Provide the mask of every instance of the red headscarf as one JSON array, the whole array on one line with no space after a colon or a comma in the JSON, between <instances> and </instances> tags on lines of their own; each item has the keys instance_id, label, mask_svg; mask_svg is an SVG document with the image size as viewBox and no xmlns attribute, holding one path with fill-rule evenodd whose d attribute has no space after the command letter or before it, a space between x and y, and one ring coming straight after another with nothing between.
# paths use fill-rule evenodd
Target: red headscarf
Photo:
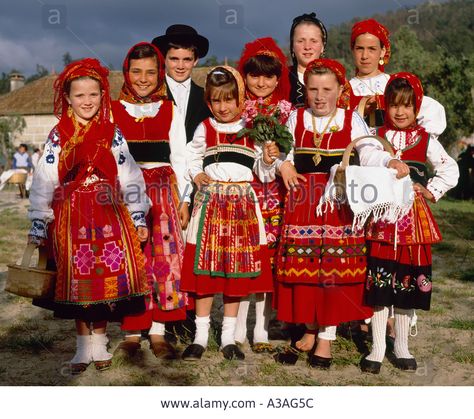
<instances>
[{"instance_id":1,"label":"red headscarf","mask_svg":"<svg viewBox=\"0 0 474 419\"><path fill-rule=\"evenodd\" d=\"M164 82L165 80L164 59L159 49L153 44L145 42L141 42L131 47L123 63L123 70L124 82L120 93L119 100L123 100L130 103L144 103L157 102L167 97L166 86ZM129 78L130 60L130 56L138 46L149 46L155 52L158 66L158 81L156 89L151 94L144 98L138 95L133 88Z\"/></svg>"},{"instance_id":2,"label":"red headscarf","mask_svg":"<svg viewBox=\"0 0 474 419\"><path fill-rule=\"evenodd\" d=\"M246 44L244 47L242 54L238 63L237 68L245 80L244 67L245 65L250 58L263 55L275 58L281 65L282 70L277 86L271 96L268 104L275 104L281 100L288 100L290 92L289 75L289 71L287 65L287 59L285 55L275 42L273 38L269 37L260 38ZM246 97L253 100L257 99L246 87Z\"/></svg>"},{"instance_id":3,"label":"red headscarf","mask_svg":"<svg viewBox=\"0 0 474 419\"><path fill-rule=\"evenodd\" d=\"M354 47L356 38L362 34L368 33L377 37L382 43L386 50L385 54L383 58L384 64L379 64L378 67L381 72L384 72L384 66L389 62L391 54L391 46L389 38L389 32L387 28L378 22L374 19L362 20L364 21L356 22L353 26L351 36L351 49Z\"/></svg>"},{"instance_id":4,"label":"red headscarf","mask_svg":"<svg viewBox=\"0 0 474 419\"><path fill-rule=\"evenodd\" d=\"M350 84L346 78L346 72L344 67L342 64L335 60L324 58L320 58L310 62L307 66L304 75L304 82L307 86L309 76L310 76L312 69L319 68L325 68L329 69L333 73L334 73L340 85L344 87L341 95L337 103L337 107L347 109L349 105L351 90Z\"/></svg>"},{"instance_id":5,"label":"red headscarf","mask_svg":"<svg viewBox=\"0 0 474 419\"><path fill-rule=\"evenodd\" d=\"M101 168L103 173L110 179L114 178L116 167L110 149L116 127L110 120L110 91L108 79L109 70L102 66L98 60L90 58L86 58L67 65L54 84L55 93L54 102L54 113L60 120L56 127L59 133L61 149L58 171L61 182L72 172L76 173L74 179L79 181L85 177L90 168ZM66 98L68 94L67 87L74 80L83 77L88 77L98 81L102 92L100 107L96 115L85 125L80 124L75 118Z\"/></svg>"},{"instance_id":6,"label":"red headscarf","mask_svg":"<svg viewBox=\"0 0 474 419\"><path fill-rule=\"evenodd\" d=\"M424 94L421 82L418 77L411 73L405 72L400 72L391 75L387 83L385 90L384 97L387 108L389 105L387 98L387 91L392 82L397 79L403 79L407 81L413 89L415 98L415 115L417 116L420 110L420 109ZM388 112L386 112L386 126L390 129L396 130L400 130L398 127L394 126L391 120ZM409 131L413 128L408 128Z\"/></svg>"}]
</instances>

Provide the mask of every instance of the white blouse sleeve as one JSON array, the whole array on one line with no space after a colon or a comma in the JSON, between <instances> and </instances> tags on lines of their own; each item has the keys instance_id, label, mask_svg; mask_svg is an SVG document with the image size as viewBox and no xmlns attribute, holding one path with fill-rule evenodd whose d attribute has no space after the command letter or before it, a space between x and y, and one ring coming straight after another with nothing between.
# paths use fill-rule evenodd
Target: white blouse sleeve
<instances>
[{"instance_id":1,"label":"white blouse sleeve","mask_svg":"<svg viewBox=\"0 0 474 419\"><path fill-rule=\"evenodd\" d=\"M282 159L282 156L277 160L276 165L278 169L284 161L290 161L293 165L294 163L294 159L295 137L295 131L297 120L297 110L293 110L290 114L286 123L286 125L288 129L292 136L292 146L290 152L287 154L285 159Z\"/></svg>"},{"instance_id":2,"label":"white blouse sleeve","mask_svg":"<svg viewBox=\"0 0 474 419\"><path fill-rule=\"evenodd\" d=\"M388 152L384 151L382 144L377 139L363 139L358 142L355 147L359 155L360 163L361 166L373 166L386 167L393 158ZM363 119L357 112L353 112L352 120L351 141L359 137L364 136L371 135L369 128Z\"/></svg>"},{"instance_id":3,"label":"white blouse sleeve","mask_svg":"<svg viewBox=\"0 0 474 419\"><path fill-rule=\"evenodd\" d=\"M437 202L447 191L456 186L459 176L459 169L455 160L447 154L440 142L438 141L437 136L431 135L430 138L427 151L427 159L433 166L435 173L434 177L428 181L427 189L432 193Z\"/></svg>"},{"instance_id":4,"label":"white blouse sleeve","mask_svg":"<svg viewBox=\"0 0 474 419\"><path fill-rule=\"evenodd\" d=\"M58 165L61 148L59 144L59 138L55 127L51 132L45 144L44 151L33 174L33 180L29 195L30 207L28 211L28 217L32 222L32 226L29 235L46 238L46 226L54 220L54 215L51 205L53 200L55 189L59 186Z\"/></svg>"},{"instance_id":5,"label":"white blouse sleeve","mask_svg":"<svg viewBox=\"0 0 474 419\"><path fill-rule=\"evenodd\" d=\"M203 163L204 155L206 151L207 147L206 140L206 131L204 123L200 123L196 129L192 141L187 144L186 173L187 171L188 178L192 181L199 173L203 172Z\"/></svg>"},{"instance_id":6,"label":"white blouse sleeve","mask_svg":"<svg viewBox=\"0 0 474 419\"><path fill-rule=\"evenodd\" d=\"M444 107L439 102L432 98L427 96L423 96L423 98L419 113L418 112L417 120L418 124L425 128L428 133L438 136L442 134L446 128L447 124L446 120L446 116Z\"/></svg>"},{"instance_id":7,"label":"white blouse sleeve","mask_svg":"<svg viewBox=\"0 0 474 419\"><path fill-rule=\"evenodd\" d=\"M116 161L121 192L125 203L134 223L135 227L142 226L146 226L145 217L150 207L150 201L146 193L146 187L142 172L129 151L128 145L118 127L116 127L114 138L112 145L112 152Z\"/></svg>"}]
</instances>

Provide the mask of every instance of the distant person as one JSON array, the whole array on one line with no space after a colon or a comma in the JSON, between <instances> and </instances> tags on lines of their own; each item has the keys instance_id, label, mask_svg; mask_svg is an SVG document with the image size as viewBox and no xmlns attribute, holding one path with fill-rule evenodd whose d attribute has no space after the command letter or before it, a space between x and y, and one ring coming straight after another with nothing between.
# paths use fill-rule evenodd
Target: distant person
<instances>
[{"instance_id":1,"label":"distant person","mask_svg":"<svg viewBox=\"0 0 474 419\"><path fill-rule=\"evenodd\" d=\"M290 68L290 83L291 87L290 96L290 102L297 107L305 107L304 73L308 64L312 61L319 58L323 55L327 42L327 31L325 26L316 16L315 12L301 15L294 18L290 31L290 53L293 64Z\"/></svg>"},{"instance_id":2,"label":"distant person","mask_svg":"<svg viewBox=\"0 0 474 419\"><path fill-rule=\"evenodd\" d=\"M41 157L42 153L42 149L35 147L33 153L31 157L32 168L35 169L37 168L38 162Z\"/></svg>"},{"instance_id":3,"label":"distant person","mask_svg":"<svg viewBox=\"0 0 474 419\"><path fill-rule=\"evenodd\" d=\"M204 92L203 88L194 83L191 78L192 71L197 64L199 58L203 58L207 54L209 47L209 41L205 37L201 35L191 26L180 24L176 24L168 27L165 34L154 38L152 42L161 52L165 59L165 67L166 75L165 79L168 98L175 103L185 122L186 136L188 144L193 138L194 132L196 128L200 123L211 115L209 110L204 100Z\"/></svg>"},{"instance_id":4,"label":"distant person","mask_svg":"<svg viewBox=\"0 0 474 419\"><path fill-rule=\"evenodd\" d=\"M32 168L31 158L28 153L28 145L21 143L12 157L12 168L3 172L0 176L0 192L4 187L5 185L12 176L16 174L27 174L31 172ZM26 179L25 178L25 182L19 183L20 193L20 198L26 197L29 189L25 183Z\"/></svg>"}]
</instances>

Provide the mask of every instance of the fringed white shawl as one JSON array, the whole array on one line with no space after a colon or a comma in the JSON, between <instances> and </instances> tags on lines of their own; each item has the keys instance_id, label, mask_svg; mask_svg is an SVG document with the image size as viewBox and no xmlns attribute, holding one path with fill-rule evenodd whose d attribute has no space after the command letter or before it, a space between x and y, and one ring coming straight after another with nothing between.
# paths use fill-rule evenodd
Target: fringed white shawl
<instances>
[{"instance_id":1,"label":"fringed white shawl","mask_svg":"<svg viewBox=\"0 0 474 419\"><path fill-rule=\"evenodd\" d=\"M342 203L348 203L354 214L352 230L362 230L367 220L370 216L375 223L380 220L390 223L394 223L408 213L413 203L414 195L411 181L409 176L397 180L395 170L381 167L355 166L348 166L345 170L345 185L339 185L334 182L338 165L331 167L330 176L324 192L317 208L318 216L329 209L333 211L335 203L338 207Z\"/></svg>"}]
</instances>

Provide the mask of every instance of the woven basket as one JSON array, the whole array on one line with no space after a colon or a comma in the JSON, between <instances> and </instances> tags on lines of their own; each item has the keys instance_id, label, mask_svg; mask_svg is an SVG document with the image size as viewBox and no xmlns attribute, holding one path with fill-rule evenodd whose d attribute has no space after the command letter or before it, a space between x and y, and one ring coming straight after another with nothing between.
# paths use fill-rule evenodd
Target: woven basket
<instances>
[{"instance_id":1,"label":"woven basket","mask_svg":"<svg viewBox=\"0 0 474 419\"><path fill-rule=\"evenodd\" d=\"M25 173L14 173L8 180L7 182L11 184L22 184L26 183L27 178L27 174Z\"/></svg>"},{"instance_id":2,"label":"woven basket","mask_svg":"<svg viewBox=\"0 0 474 419\"><path fill-rule=\"evenodd\" d=\"M46 298L53 295L56 275L57 272L46 270L47 256L47 249L43 246L39 246L39 258L37 267L30 267L31 259L36 247L34 244L28 244L25 249L21 265L8 265L8 272L5 290L9 292L23 297L32 298Z\"/></svg>"},{"instance_id":3,"label":"woven basket","mask_svg":"<svg viewBox=\"0 0 474 419\"><path fill-rule=\"evenodd\" d=\"M367 135L358 137L349 143L344 152L341 163L338 167L334 178L334 182L337 188L341 188L345 192L346 184L345 170L349 165L350 154L355 146L360 140L373 138L377 140L383 144L385 151L389 152L392 157L394 157L393 147L386 139L379 136L373 135Z\"/></svg>"}]
</instances>

